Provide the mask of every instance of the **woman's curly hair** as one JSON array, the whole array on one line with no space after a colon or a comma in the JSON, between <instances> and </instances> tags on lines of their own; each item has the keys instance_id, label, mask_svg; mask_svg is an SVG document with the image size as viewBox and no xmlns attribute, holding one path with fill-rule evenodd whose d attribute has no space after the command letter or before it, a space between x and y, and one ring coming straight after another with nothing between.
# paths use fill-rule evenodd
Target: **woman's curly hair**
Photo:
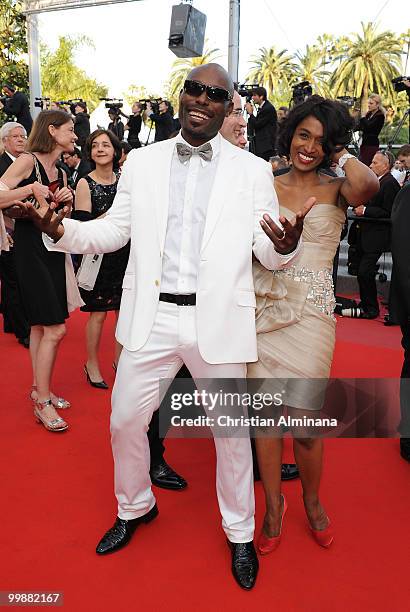
<instances>
[{"instance_id":1,"label":"woman's curly hair","mask_svg":"<svg viewBox=\"0 0 410 612\"><path fill-rule=\"evenodd\" d=\"M324 133L322 146L325 156L318 169L331 166L331 155L349 144L352 138L352 132L356 121L352 118L346 105L338 101L327 99L317 95L313 95L304 102L296 106L290 111L288 116L280 124L278 142L278 147L280 155L285 155L289 158L291 143L295 132L298 125L305 119L311 115L315 118L322 124Z\"/></svg>"}]
</instances>

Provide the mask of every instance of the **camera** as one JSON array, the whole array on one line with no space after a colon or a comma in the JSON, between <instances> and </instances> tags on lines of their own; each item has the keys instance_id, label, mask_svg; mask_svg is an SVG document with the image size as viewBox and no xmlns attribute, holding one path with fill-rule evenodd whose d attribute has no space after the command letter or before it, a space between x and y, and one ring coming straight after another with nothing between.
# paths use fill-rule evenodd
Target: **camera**
<instances>
[{"instance_id":1,"label":"camera","mask_svg":"<svg viewBox=\"0 0 410 612\"><path fill-rule=\"evenodd\" d=\"M346 308L341 310L341 316L346 317L356 318L360 318L361 316L361 311L360 307L349 307L351 308Z\"/></svg>"},{"instance_id":2,"label":"camera","mask_svg":"<svg viewBox=\"0 0 410 612\"><path fill-rule=\"evenodd\" d=\"M50 102L50 98L48 97L36 97L34 102L34 106L41 109L42 110L47 110L49 107Z\"/></svg>"},{"instance_id":3,"label":"camera","mask_svg":"<svg viewBox=\"0 0 410 612\"><path fill-rule=\"evenodd\" d=\"M401 76L393 79L391 81L393 85L396 92L399 92L406 91L410 97L410 87L404 82L406 81L410 82L410 76Z\"/></svg>"},{"instance_id":4,"label":"camera","mask_svg":"<svg viewBox=\"0 0 410 612\"><path fill-rule=\"evenodd\" d=\"M75 115L75 107L79 102L83 103L84 101L83 99L79 98L80 99L76 99L62 100L56 101L56 105L57 104L61 106L68 106L72 115Z\"/></svg>"},{"instance_id":5,"label":"camera","mask_svg":"<svg viewBox=\"0 0 410 612\"><path fill-rule=\"evenodd\" d=\"M312 87L309 81L303 81L299 83L292 86L292 100L293 106L304 102L307 98L311 96L313 92Z\"/></svg>"},{"instance_id":6,"label":"camera","mask_svg":"<svg viewBox=\"0 0 410 612\"><path fill-rule=\"evenodd\" d=\"M254 90L260 85L257 84L237 84L237 88L236 88L239 95L246 98L246 102L250 102L251 101Z\"/></svg>"},{"instance_id":7,"label":"camera","mask_svg":"<svg viewBox=\"0 0 410 612\"><path fill-rule=\"evenodd\" d=\"M102 101L105 101L105 108L109 109L109 111L113 114L119 115L120 114L120 110L123 106L123 99L115 98L98 98Z\"/></svg>"},{"instance_id":8,"label":"camera","mask_svg":"<svg viewBox=\"0 0 410 612\"><path fill-rule=\"evenodd\" d=\"M139 102L141 106L141 108L144 112L147 108L147 103L150 103L153 113L156 114L159 112L159 105L162 101L162 98L154 98L152 99L140 99Z\"/></svg>"},{"instance_id":9,"label":"camera","mask_svg":"<svg viewBox=\"0 0 410 612\"><path fill-rule=\"evenodd\" d=\"M336 98L338 100L347 106L347 107L352 108L354 107L358 99L357 97L349 96L340 96Z\"/></svg>"}]
</instances>

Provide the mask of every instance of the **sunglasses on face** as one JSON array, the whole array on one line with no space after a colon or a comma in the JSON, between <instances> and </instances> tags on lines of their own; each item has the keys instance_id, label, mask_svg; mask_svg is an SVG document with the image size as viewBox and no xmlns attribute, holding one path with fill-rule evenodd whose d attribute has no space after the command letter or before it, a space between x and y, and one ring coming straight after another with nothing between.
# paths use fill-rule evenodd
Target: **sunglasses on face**
<instances>
[{"instance_id":1,"label":"sunglasses on face","mask_svg":"<svg viewBox=\"0 0 410 612\"><path fill-rule=\"evenodd\" d=\"M215 102L232 101L232 96L228 90L218 87L213 86L209 86L197 81L193 80L185 80L183 88L183 91L190 96L197 97L201 96L203 92L206 92L208 99Z\"/></svg>"}]
</instances>

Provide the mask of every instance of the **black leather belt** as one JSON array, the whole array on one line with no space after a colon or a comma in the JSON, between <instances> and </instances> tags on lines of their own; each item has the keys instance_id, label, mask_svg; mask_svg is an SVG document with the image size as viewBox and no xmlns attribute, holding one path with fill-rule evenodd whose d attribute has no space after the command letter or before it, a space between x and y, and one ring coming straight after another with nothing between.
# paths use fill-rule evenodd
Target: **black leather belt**
<instances>
[{"instance_id":1,"label":"black leather belt","mask_svg":"<svg viewBox=\"0 0 410 612\"><path fill-rule=\"evenodd\" d=\"M182 295L178 295L166 293L160 293L159 298L160 301L171 303L175 304L179 306L192 306L196 305L196 294Z\"/></svg>"}]
</instances>

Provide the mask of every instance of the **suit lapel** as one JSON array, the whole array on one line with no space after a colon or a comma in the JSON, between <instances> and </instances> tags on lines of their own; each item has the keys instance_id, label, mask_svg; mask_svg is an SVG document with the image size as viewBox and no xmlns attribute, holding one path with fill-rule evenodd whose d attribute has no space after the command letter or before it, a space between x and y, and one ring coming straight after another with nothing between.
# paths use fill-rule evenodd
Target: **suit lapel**
<instances>
[{"instance_id":1,"label":"suit lapel","mask_svg":"<svg viewBox=\"0 0 410 612\"><path fill-rule=\"evenodd\" d=\"M234 146L228 143L221 137L220 157L208 206L204 231L201 248L201 252L204 250L213 232L224 207L228 198L232 197L233 184L229 177L230 160L234 158L237 152Z\"/></svg>"},{"instance_id":2,"label":"suit lapel","mask_svg":"<svg viewBox=\"0 0 410 612\"><path fill-rule=\"evenodd\" d=\"M155 185L155 211L160 249L162 253L164 247L167 224L168 219L169 201L170 175L171 171L172 156L174 151L176 137L158 145L151 145L163 149L158 151L158 155L154 170L160 172L161 179L156 180Z\"/></svg>"}]
</instances>

